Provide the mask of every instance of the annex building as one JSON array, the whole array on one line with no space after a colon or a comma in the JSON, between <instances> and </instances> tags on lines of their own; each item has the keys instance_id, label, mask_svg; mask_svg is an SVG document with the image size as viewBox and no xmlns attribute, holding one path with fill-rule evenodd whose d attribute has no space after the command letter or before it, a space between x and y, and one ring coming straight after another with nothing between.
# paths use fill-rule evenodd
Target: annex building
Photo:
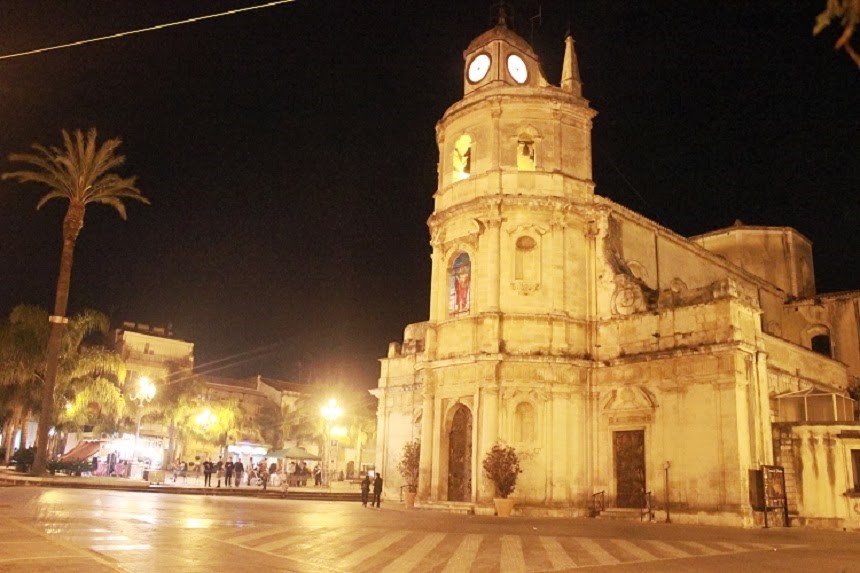
<instances>
[{"instance_id":1,"label":"annex building","mask_svg":"<svg viewBox=\"0 0 860 573\"><path fill-rule=\"evenodd\" d=\"M406 326L403 341L390 344L374 394L379 398L376 464L385 477L386 496L397 499L402 484L397 469L404 443L418 438L422 444L418 506L492 512L493 484L483 475L481 460L499 439L517 448L524 468L516 487L517 513L584 516L601 492L609 508L643 508L649 501L662 512L668 499L673 521L751 525L759 520L756 472L766 465L783 467L789 513L795 521L860 528L860 430L848 389L860 381L860 291L825 294L816 293L811 241L792 228L738 225L686 238L600 195L592 178L591 123L596 114L584 97L572 37L566 39L561 85L552 85L543 74L539 55L503 22L474 39L464 52L463 97L449 108L435 127L439 156L435 209L428 221L432 251L432 279L428 321Z\"/></svg>"}]
</instances>

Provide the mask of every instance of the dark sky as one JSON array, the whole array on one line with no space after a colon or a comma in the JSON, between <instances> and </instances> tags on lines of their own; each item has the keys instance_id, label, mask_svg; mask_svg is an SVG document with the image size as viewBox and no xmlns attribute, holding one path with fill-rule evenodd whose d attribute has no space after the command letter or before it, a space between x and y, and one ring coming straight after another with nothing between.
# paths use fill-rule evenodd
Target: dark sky
<instances>
[{"instance_id":1,"label":"dark sky","mask_svg":"<svg viewBox=\"0 0 860 573\"><path fill-rule=\"evenodd\" d=\"M0 171L15 167L4 159L34 143L60 144L60 129L97 127L101 136L121 136L128 163L122 174L135 176L152 206L130 204L127 223L105 206L91 206L77 246L70 309L94 308L108 313L117 326L122 319L173 326L178 335L194 342L198 366L217 366L224 375L264 374L303 382L310 376L367 387L374 385L388 342L401 339L403 325L428 318L430 255L426 225L436 181L435 121L462 95L462 53L470 40L491 26L491 1L448 2L299 0L290 4L111 41L0 62ZM586 96L598 112L593 131L594 174L599 192L686 236L743 221L748 224L793 226L814 242L819 291L860 289L857 255L860 211L860 72L843 53L831 49L838 30L812 38L811 25L826 0L703 2L582 1L542 2L542 25L534 31L534 44L552 84L559 82L564 32L571 22ZM254 5L255 1L1 0L0 5L0 55ZM0 182L0 315L22 302L52 307L64 203L34 211L41 189ZM537 2L515 2L520 33L531 40L527 17L537 12Z\"/></svg>"}]
</instances>

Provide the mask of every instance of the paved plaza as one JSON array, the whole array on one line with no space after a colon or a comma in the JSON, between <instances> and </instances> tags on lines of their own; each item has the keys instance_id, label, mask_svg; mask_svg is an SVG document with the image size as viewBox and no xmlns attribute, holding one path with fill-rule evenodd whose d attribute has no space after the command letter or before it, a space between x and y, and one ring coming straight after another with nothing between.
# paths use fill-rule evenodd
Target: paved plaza
<instances>
[{"instance_id":1,"label":"paved plaza","mask_svg":"<svg viewBox=\"0 0 860 573\"><path fill-rule=\"evenodd\" d=\"M456 515L423 510L404 510L398 502L384 501L382 510L367 509L355 502L193 495L89 489L10 486L0 488L0 572L84 571L88 573L117 572L317 572L455 572L468 571L541 572L593 569L604 571L701 571L860 572L860 533L800 529L744 529L587 519L543 519Z\"/></svg>"}]
</instances>

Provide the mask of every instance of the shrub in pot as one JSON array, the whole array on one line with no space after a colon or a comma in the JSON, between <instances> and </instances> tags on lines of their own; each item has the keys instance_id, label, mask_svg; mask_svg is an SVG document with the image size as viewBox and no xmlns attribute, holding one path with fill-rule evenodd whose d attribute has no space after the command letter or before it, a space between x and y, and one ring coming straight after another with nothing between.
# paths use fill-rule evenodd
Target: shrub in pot
<instances>
[{"instance_id":1,"label":"shrub in pot","mask_svg":"<svg viewBox=\"0 0 860 573\"><path fill-rule=\"evenodd\" d=\"M497 516L509 516L513 507L513 500L508 498L515 489L518 476L522 472L517 451L512 447L497 441L487 453L482 464L485 474L494 484L497 496L494 500Z\"/></svg>"},{"instance_id":2,"label":"shrub in pot","mask_svg":"<svg viewBox=\"0 0 860 573\"><path fill-rule=\"evenodd\" d=\"M414 507L414 501L416 496L419 476L420 458L420 440L414 440L405 444L403 448L401 459L398 464L397 468L407 487L406 500L406 508Z\"/></svg>"}]
</instances>

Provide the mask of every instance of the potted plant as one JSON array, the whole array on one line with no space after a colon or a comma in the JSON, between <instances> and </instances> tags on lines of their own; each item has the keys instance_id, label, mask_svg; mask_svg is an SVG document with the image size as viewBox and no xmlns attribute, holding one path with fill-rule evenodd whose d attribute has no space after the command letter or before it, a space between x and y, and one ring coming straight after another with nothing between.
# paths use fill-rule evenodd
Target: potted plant
<instances>
[{"instance_id":1,"label":"potted plant","mask_svg":"<svg viewBox=\"0 0 860 573\"><path fill-rule=\"evenodd\" d=\"M518 476L522 471L516 449L498 442L487 452L482 464L485 474L494 484L497 495L494 499L496 514L501 517L509 517L514 505L514 500L509 497L515 489Z\"/></svg>"},{"instance_id":2,"label":"potted plant","mask_svg":"<svg viewBox=\"0 0 860 573\"><path fill-rule=\"evenodd\" d=\"M405 444L403 448L401 459L397 466L398 470L404 481L407 488L406 497L406 508L413 508L416 496L419 476L420 456L420 440L414 440Z\"/></svg>"}]
</instances>

